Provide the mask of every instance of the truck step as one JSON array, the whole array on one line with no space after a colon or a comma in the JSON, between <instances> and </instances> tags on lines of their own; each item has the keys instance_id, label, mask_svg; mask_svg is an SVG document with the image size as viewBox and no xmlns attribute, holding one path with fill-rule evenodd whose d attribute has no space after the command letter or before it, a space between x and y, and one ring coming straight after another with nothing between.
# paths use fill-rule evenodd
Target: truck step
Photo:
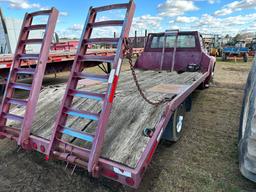
<instances>
[{"instance_id":1,"label":"truck step","mask_svg":"<svg viewBox=\"0 0 256 192\"><path fill-rule=\"evenodd\" d=\"M99 81L104 82L108 82L109 75L100 75L85 73L80 72L76 72L74 76L76 78L83 79L87 79Z\"/></svg>"},{"instance_id":2,"label":"truck step","mask_svg":"<svg viewBox=\"0 0 256 192\"><path fill-rule=\"evenodd\" d=\"M94 138L94 135L89 134L81 131L66 127L63 128L58 131L61 132L63 134L65 134L73 137L78 138L82 140L84 140L88 142L93 142Z\"/></svg>"},{"instance_id":3,"label":"truck step","mask_svg":"<svg viewBox=\"0 0 256 192\"><path fill-rule=\"evenodd\" d=\"M71 116L79 117L81 118L88 119L96 121L99 119L99 114L93 113L90 112L77 110L69 108L66 108L65 113Z\"/></svg>"},{"instance_id":4,"label":"truck step","mask_svg":"<svg viewBox=\"0 0 256 192\"><path fill-rule=\"evenodd\" d=\"M72 89L69 91L69 95L77 97L84 98L93 99L99 101L103 101L105 97L105 94L94 93L90 92L77 90Z\"/></svg>"}]
</instances>

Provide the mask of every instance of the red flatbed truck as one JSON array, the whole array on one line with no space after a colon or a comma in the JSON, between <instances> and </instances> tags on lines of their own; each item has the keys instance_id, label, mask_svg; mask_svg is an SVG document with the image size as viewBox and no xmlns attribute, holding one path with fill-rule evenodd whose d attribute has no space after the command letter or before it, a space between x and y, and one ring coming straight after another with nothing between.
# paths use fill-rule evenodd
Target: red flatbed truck
<instances>
[{"instance_id":1,"label":"red flatbed truck","mask_svg":"<svg viewBox=\"0 0 256 192\"><path fill-rule=\"evenodd\" d=\"M41 91L33 89L34 81L31 86L17 83L13 81L13 73L11 73L3 100L0 121L0 137L14 140L24 149L37 151L45 155L47 160L53 158L61 160L73 167L73 171L78 167L86 168L93 177L103 176L134 188L138 187L157 147L161 139L177 142L183 130L185 110L190 108L190 94L199 87L207 88L214 72L215 58L208 55L203 47L201 36L197 31L191 32L168 31L163 33L149 34L144 51L133 66L133 75L128 71L121 71L122 60L127 49L127 40L135 8L134 1L125 4L120 4L94 8L90 8L88 16L76 55L68 83L54 87L45 88ZM92 56L87 54L87 44L103 43L117 44L116 54L112 56ZM110 26L122 26L121 38L90 38L92 28L97 27ZM127 9L124 21L117 20L94 22L98 12L120 9ZM111 70L105 74L89 74L84 72L82 65L88 62L97 66L99 62L110 63ZM22 89L30 91L30 96L25 100L9 97L11 89ZM48 14L56 20L56 10L52 9ZM23 69L15 68L16 60L11 71L27 72ZM38 71L36 78L42 78L43 71ZM46 33L49 41L52 31ZM46 59L41 63L46 65ZM37 15L44 12L30 14ZM54 27L54 24L50 23L50 27ZM7 108L11 105L15 106L11 108Z\"/></svg>"}]
</instances>

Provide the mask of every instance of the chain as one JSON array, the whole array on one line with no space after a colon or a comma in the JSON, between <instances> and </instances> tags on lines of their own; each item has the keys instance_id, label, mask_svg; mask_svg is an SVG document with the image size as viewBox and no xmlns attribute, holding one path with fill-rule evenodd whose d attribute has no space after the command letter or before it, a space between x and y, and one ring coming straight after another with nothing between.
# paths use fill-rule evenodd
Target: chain
<instances>
[{"instance_id":1,"label":"chain","mask_svg":"<svg viewBox=\"0 0 256 192\"><path fill-rule=\"evenodd\" d=\"M126 38L125 41L125 46L126 58L128 59L130 67L135 84L139 93L144 100L148 103L152 105L157 106L161 104L165 103L171 100L172 99L166 98L165 98L161 100L157 101L153 101L147 98L140 86L138 79L136 75L135 68L134 68L132 59L133 53L133 47L132 47L130 39Z\"/></svg>"}]
</instances>

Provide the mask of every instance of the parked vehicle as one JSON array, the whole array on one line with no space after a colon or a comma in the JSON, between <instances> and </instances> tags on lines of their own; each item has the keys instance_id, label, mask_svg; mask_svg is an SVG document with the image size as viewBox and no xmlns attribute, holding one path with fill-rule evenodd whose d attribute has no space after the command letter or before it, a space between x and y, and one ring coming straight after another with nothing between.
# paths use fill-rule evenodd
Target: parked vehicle
<instances>
[{"instance_id":1,"label":"parked vehicle","mask_svg":"<svg viewBox=\"0 0 256 192\"><path fill-rule=\"evenodd\" d=\"M243 176L244 176L252 181L256 182L256 124L255 120L256 114L255 106L256 102L256 61L254 60L251 70L248 77L244 93L243 103L242 108L240 120L239 137L239 160L240 170Z\"/></svg>"},{"instance_id":2,"label":"parked vehicle","mask_svg":"<svg viewBox=\"0 0 256 192\"><path fill-rule=\"evenodd\" d=\"M228 46L223 48L222 53L222 60L225 61L229 58L227 57L243 57L243 61L246 62L248 61L248 58L249 48L245 47L245 43L243 42L237 42L235 46Z\"/></svg>"},{"instance_id":3,"label":"parked vehicle","mask_svg":"<svg viewBox=\"0 0 256 192\"><path fill-rule=\"evenodd\" d=\"M253 38L251 42L246 45L247 48L248 46L249 50L249 56L253 56L254 57L255 56L256 46L256 38Z\"/></svg>"}]
</instances>

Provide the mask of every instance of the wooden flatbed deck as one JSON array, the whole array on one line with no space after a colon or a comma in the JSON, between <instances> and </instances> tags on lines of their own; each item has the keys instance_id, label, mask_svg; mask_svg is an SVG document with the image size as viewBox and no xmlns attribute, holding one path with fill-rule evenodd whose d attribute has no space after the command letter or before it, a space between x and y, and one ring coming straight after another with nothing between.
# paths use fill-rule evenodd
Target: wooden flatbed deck
<instances>
[{"instance_id":1,"label":"wooden flatbed deck","mask_svg":"<svg viewBox=\"0 0 256 192\"><path fill-rule=\"evenodd\" d=\"M137 90L130 71L125 71L121 73L117 92L109 122L107 128L101 157L112 160L130 167L135 168L142 153L150 139L142 134L144 128L153 128L158 122L162 113L165 109L164 104L156 107L149 104L144 101ZM199 78L204 74L197 72L185 72L181 74L174 72L170 72L144 71L136 70L139 82L146 95L152 100L159 100L166 97L173 98L180 91L190 85ZM66 86L64 83L59 85L46 87L41 91L37 109L37 114L32 126L32 134L49 139L52 131L52 129ZM69 117L67 125L70 127L88 132L93 133L96 127L96 123L76 117ZM82 110L93 112L99 112L101 103L94 100L82 98L75 98L73 104L74 108L78 108ZM98 92L104 92L106 84L95 81L86 81L81 81L80 89ZM21 115L25 112L23 107L16 107L11 110L11 114ZM74 144L85 146L89 144L77 139L64 137L72 140ZM19 127L16 122L10 121L9 123L14 127Z\"/></svg>"}]
</instances>

